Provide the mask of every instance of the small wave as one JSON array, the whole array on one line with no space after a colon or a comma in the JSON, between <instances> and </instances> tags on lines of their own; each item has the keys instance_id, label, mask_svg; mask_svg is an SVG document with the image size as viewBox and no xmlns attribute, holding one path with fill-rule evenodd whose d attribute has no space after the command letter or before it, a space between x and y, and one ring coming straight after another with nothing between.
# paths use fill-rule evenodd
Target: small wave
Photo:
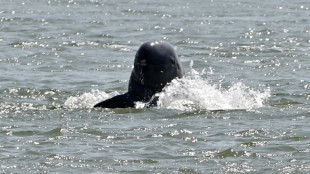
<instances>
[{"instance_id":1,"label":"small wave","mask_svg":"<svg viewBox=\"0 0 310 174\"><path fill-rule=\"evenodd\" d=\"M100 91L96 89L94 89L90 91L92 92L87 92L77 96L71 96L65 101L64 106L66 108L74 109L81 108L92 108L93 106L101 101L105 100L114 96L118 95L119 93L115 91L116 92L107 93Z\"/></svg>"}]
</instances>

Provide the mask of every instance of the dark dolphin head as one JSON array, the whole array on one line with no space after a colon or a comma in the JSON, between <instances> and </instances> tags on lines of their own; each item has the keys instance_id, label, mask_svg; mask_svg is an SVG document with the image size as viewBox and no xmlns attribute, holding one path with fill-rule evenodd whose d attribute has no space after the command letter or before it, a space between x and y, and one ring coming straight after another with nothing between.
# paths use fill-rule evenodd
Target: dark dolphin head
<instances>
[{"instance_id":1,"label":"dark dolphin head","mask_svg":"<svg viewBox=\"0 0 310 174\"><path fill-rule=\"evenodd\" d=\"M117 108L134 107L134 102L139 101L148 102L152 97L156 93L162 91L163 87L174 79L176 78L180 78L184 75L184 71L174 48L171 44L161 41L153 40L143 44L139 49L136 54L134 62L134 67L129 81L128 92L124 94L120 95L104 101L95 105L95 107L113 108ZM150 103L156 102L156 100L152 100Z\"/></svg>"},{"instance_id":2,"label":"dark dolphin head","mask_svg":"<svg viewBox=\"0 0 310 174\"><path fill-rule=\"evenodd\" d=\"M174 48L171 44L161 41L154 40L145 43L141 46L137 52L135 57L134 66L129 83L129 92L140 97L145 101L150 99L156 92L160 92L165 85L170 82L175 78L181 78L184 74L181 64Z\"/></svg>"}]
</instances>

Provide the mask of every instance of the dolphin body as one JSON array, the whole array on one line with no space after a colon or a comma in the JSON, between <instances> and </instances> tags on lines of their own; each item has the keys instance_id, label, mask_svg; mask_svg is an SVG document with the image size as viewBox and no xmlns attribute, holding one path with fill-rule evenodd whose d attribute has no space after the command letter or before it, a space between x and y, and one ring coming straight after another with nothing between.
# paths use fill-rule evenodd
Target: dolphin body
<instances>
[{"instance_id":1,"label":"dolphin body","mask_svg":"<svg viewBox=\"0 0 310 174\"><path fill-rule=\"evenodd\" d=\"M152 40L145 43L140 47L136 54L134 62L134 67L131 74L128 87L128 92L111 98L101 102L95 105L94 107L111 108L122 108L135 107L135 102L139 101L144 102L148 102L147 107L156 105L158 98L154 97L154 94L162 91L166 84L170 82L174 79L183 77L184 73L182 66L174 48L171 44L163 41Z\"/></svg>"}]
</instances>

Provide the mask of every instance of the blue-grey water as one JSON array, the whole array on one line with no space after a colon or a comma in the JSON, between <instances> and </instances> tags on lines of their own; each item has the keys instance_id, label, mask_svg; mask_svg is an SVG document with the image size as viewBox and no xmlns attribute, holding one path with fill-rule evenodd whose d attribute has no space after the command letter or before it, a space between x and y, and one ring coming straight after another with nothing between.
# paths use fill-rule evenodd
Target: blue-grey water
<instances>
[{"instance_id":1,"label":"blue-grey water","mask_svg":"<svg viewBox=\"0 0 310 174\"><path fill-rule=\"evenodd\" d=\"M99 0L0 0L0 173L287 173L310 173L310 108L309 104L310 94L310 5L308 0L289 1L285 0L272 1L220 0L193 1L165 0L121 0L117 1ZM145 108L143 103L137 103L136 108L126 109L92 109L95 103L127 91L128 80L132 69L135 53L141 44L152 39L166 40L175 46L187 75L183 78L172 82L159 96L159 106L152 108Z\"/></svg>"}]
</instances>

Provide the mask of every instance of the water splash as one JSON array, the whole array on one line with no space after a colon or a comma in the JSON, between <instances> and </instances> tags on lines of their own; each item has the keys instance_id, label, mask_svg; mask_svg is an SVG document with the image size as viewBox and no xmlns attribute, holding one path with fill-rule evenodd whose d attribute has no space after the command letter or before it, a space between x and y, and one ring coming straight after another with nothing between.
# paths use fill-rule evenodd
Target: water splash
<instances>
[{"instance_id":1,"label":"water splash","mask_svg":"<svg viewBox=\"0 0 310 174\"><path fill-rule=\"evenodd\" d=\"M173 109L186 111L209 110L252 110L264 106L264 104L270 96L270 89L268 88L263 91L252 89L241 82L233 83L230 87L224 88L219 84L212 84L206 79L202 77L205 75L209 75L213 74L212 68L208 73L205 69L200 73L192 68L194 62L190 62L190 70L184 78L174 80L164 88L162 92L155 94L158 98L158 109ZM117 95L120 94L117 92L107 93L97 90L92 90L79 96L70 96L63 105L67 108L92 108L97 103ZM137 102L136 104L136 108L142 108L146 107L147 103Z\"/></svg>"},{"instance_id":2,"label":"water splash","mask_svg":"<svg viewBox=\"0 0 310 174\"><path fill-rule=\"evenodd\" d=\"M270 97L270 90L266 88L266 91L262 92L252 89L241 82L235 83L226 89L224 89L219 85L214 84L210 84L208 80L196 76L193 78L192 76L188 76L181 79L177 79L173 80L170 84L164 88L163 92L156 94L159 98L158 103L158 108L162 108L183 110L187 111L200 110L250 110L264 106L265 101Z\"/></svg>"}]
</instances>

